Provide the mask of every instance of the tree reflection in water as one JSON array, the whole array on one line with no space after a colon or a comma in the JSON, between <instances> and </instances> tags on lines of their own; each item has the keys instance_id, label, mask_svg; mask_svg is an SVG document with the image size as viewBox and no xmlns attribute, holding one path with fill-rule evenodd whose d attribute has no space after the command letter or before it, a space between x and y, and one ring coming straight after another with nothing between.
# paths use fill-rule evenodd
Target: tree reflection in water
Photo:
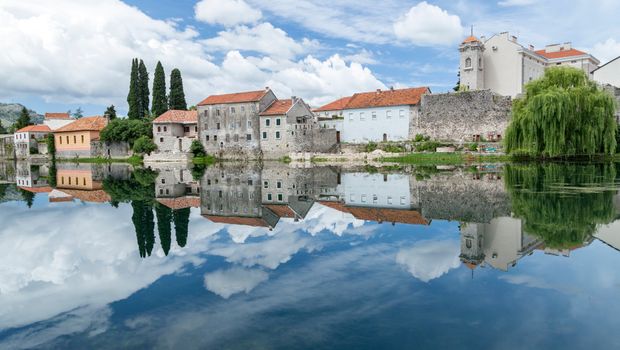
<instances>
[{"instance_id":1,"label":"tree reflection in water","mask_svg":"<svg viewBox=\"0 0 620 350\"><path fill-rule=\"evenodd\" d=\"M614 197L617 191L614 187L616 176L616 165L610 163L600 164L564 164L551 163L547 164L505 165L505 181L507 190L510 196L514 215L524 220L524 231L542 238L548 247L561 249L579 246L590 240L598 225L607 224L615 220Z\"/></svg>"}]
</instances>

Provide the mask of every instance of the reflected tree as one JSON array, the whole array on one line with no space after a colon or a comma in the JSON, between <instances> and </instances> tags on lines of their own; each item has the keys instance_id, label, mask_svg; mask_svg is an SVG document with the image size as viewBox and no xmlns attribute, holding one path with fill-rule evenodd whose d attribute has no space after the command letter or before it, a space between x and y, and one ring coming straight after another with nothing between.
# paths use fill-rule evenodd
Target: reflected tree
<instances>
[{"instance_id":1,"label":"reflected tree","mask_svg":"<svg viewBox=\"0 0 620 350\"><path fill-rule=\"evenodd\" d=\"M173 210L173 217L175 228L176 239L177 243L180 247L184 247L187 243L189 220L190 212L190 208L182 208L184 209Z\"/></svg>"},{"instance_id":2,"label":"reflected tree","mask_svg":"<svg viewBox=\"0 0 620 350\"><path fill-rule=\"evenodd\" d=\"M169 208L159 203L158 202L155 206L159 236L162 248L164 252L167 256L171 246L172 216L172 210Z\"/></svg>"},{"instance_id":3,"label":"reflected tree","mask_svg":"<svg viewBox=\"0 0 620 350\"><path fill-rule=\"evenodd\" d=\"M535 165L507 165L505 169L505 183L511 199L512 209L515 215L524 220L524 229L527 233L539 236L548 247L564 249L580 246L589 240L596 231L598 225L612 222L615 218L615 210L613 200L615 192L613 185L616 175L615 166L611 164L592 164L588 165L566 164L537 164Z\"/></svg>"},{"instance_id":4,"label":"reflected tree","mask_svg":"<svg viewBox=\"0 0 620 350\"><path fill-rule=\"evenodd\" d=\"M155 239L154 230L154 217L152 207L150 204L143 201L133 201L131 203L133 210L132 220L135 228L140 256L143 257L150 256L153 248Z\"/></svg>"},{"instance_id":5,"label":"reflected tree","mask_svg":"<svg viewBox=\"0 0 620 350\"><path fill-rule=\"evenodd\" d=\"M28 208L31 208L33 204L35 196L35 194L31 192L24 190L20 188L19 191L25 203L27 204Z\"/></svg>"}]
</instances>

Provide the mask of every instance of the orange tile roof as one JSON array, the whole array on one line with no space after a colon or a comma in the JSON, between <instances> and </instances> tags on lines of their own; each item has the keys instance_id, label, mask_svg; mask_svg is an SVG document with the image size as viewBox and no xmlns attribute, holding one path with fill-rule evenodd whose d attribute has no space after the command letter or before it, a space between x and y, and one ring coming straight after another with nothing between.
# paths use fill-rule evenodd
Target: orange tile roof
<instances>
[{"instance_id":1,"label":"orange tile roof","mask_svg":"<svg viewBox=\"0 0 620 350\"><path fill-rule=\"evenodd\" d=\"M350 100L352 96L347 96L349 97L344 97L329 103L325 105L313 110L314 112L333 111L343 110L344 108Z\"/></svg>"},{"instance_id":2,"label":"orange tile roof","mask_svg":"<svg viewBox=\"0 0 620 350\"><path fill-rule=\"evenodd\" d=\"M73 197L81 200L85 202L103 203L111 201L111 198L105 191L101 190L88 191L84 190L76 190L62 189L61 191Z\"/></svg>"},{"instance_id":3,"label":"orange tile roof","mask_svg":"<svg viewBox=\"0 0 620 350\"><path fill-rule=\"evenodd\" d=\"M48 193L52 191L53 190L52 188L48 186L43 186L45 187L19 187L20 189L33 193Z\"/></svg>"},{"instance_id":4,"label":"orange tile roof","mask_svg":"<svg viewBox=\"0 0 620 350\"><path fill-rule=\"evenodd\" d=\"M157 201L163 205L171 209L179 209L195 207L193 208L199 208L201 204L199 197L181 197L177 198L158 198Z\"/></svg>"},{"instance_id":5,"label":"orange tile roof","mask_svg":"<svg viewBox=\"0 0 620 350\"><path fill-rule=\"evenodd\" d=\"M277 100L272 103L267 109L259 114L259 115L263 116L284 115L292 106L292 100L290 99L286 99L284 100Z\"/></svg>"},{"instance_id":6,"label":"orange tile roof","mask_svg":"<svg viewBox=\"0 0 620 350\"><path fill-rule=\"evenodd\" d=\"M473 42L479 42L479 39L474 36L470 36L466 38L463 42L463 44Z\"/></svg>"},{"instance_id":7,"label":"orange tile roof","mask_svg":"<svg viewBox=\"0 0 620 350\"><path fill-rule=\"evenodd\" d=\"M422 95L430 92L429 87L419 87L417 88L400 89L390 90L378 90L374 92L357 93L352 96L350 100L344 108L345 109L367 108L409 105L417 105L420 101Z\"/></svg>"},{"instance_id":8,"label":"orange tile roof","mask_svg":"<svg viewBox=\"0 0 620 350\"><path fill-rule=\"evenodd\" d=\"M339 211L352 214L356 218L362 220L373 221L381 223L384 222L400 223L416 225L427 225L430 223L420 212L413 210L394 209L382 208L371 208L346 206L344 203L338 202L320 201L319 203L323 205Z\"/></svg>"},{"instance_id":9,"label":"orange tile roof","mask_svg":"<svg viewBox=\"0 0 620 350\"><path fill-rule=\"evenodd\" d=\"M227 94L217 95L212 95L208 97L199 103L198 106L208 105L223 104L241 103L250 102L256 102L260 100L269 90L260 90L256 91L244 92Z\"/></svg>"},{"instance_id":10,"label":"orange tile roof","mask_svg":"<svg viewBox=\"0 0 620 350\"><path fill-rule=\"evenodd\" d=\"M83 131L100 131L105 128L108 122L106 118L99 116L93 116L91 117L85 117L78 119L71 123L56 130L56 133L64 132Z\"/></svg>"},{"instance_id":11,"label":"orange tile roof","mask_svg":"<svg viewBox=\"0 0 620 350\"><path fill-rule=\"evenodd\" d=\"M69 113L45 113L45 119L71 119L71 117Z\"/></svg>"},{"instance_id":12,"label":"orange tile roof","mask_svg":"<svg viewBox=\"0 0 620 350\"><path fill-rule=\"evenodd\" d=\"M224 216L202 215L206 218L215 223L220 223L227 224L248 226L259 227L270 227L268 223L261 218L243 217L228 216Z\"/></svg>"},{"instance_id":13,"label":"orange tile roof","mask_svg":"<svg viewBox=\"0 0 620 350\"><path fill-rule=\"evenodd\" d=\"M179 123L194 124L198 122L198 113L196 110L192 111L176 110L169 110L153 120L153 123Z\"/></svg>"},{"instance_id":14,"label":"orange tile roof","mask_svg":"<svg viewBox=\"0 0 620 350\"><path fill-rule=\"evenodd\" d=\"M74 199L72 196L67 196L65 197L49 197L48 199L50 203L70 202Z\"/></svg>"},{"instance_id":15,"label":"orange tile roof","mask_svg":"<svg viewBox=\"0 0 620 350\"><path fill-rule=\"evenodd\" d=\"M283 217L288 218L294 218L295 216L295 212L287 205L265 205L265 207L269 209L275 213L275 214L281 218Z\"/></svg>"},{"instance_id":16,"label":"orange tile roof","mask_svg":"<svg viewBox=\"0 0 620 350\"><path fill-rule=\"evenodd\" d=\"M570 57L587 55L588 54L584 52L579 50L573 49L557 51L558 52L548 52L547 53L545 49L539 50L538 50L534 52L548 59L554 59Z\"/></svg>"},{"instance_id":17,"label":"orange tile roof","mask_svg":"<svg viewBox=\"0 0 620 350\"><path fill-rule=\"evenodd\" d=\"M37 125L30 125L20 129L15 132L51 132L51 129L46 125L41 124Z\"/></svg>"}]
</instances>

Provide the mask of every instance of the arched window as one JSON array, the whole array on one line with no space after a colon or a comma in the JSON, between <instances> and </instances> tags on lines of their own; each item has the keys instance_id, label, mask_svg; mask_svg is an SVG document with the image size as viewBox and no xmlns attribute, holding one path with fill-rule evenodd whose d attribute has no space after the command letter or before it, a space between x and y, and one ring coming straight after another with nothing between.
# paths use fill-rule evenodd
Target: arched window
<instances>
[{"instance_id":1,"label":"arched window","mask_svg":"<svg viewBox=\"0 0 620 350\"><path fill-rule=\"evenodd\" d=\"M470 239L466 239L466 246L469 250L472 246L472 241Z\"/></svg>"},{"instance_id":2,"label":"arched window","mask_svg":"<svg viewBox=\"0 0 620 350\"><path fill-rule=\"evenodd\" d=\"M472 66L472 62L471 58L466 58L465 63L465 68L471 68Z\"/></svg>"}]
</instances>

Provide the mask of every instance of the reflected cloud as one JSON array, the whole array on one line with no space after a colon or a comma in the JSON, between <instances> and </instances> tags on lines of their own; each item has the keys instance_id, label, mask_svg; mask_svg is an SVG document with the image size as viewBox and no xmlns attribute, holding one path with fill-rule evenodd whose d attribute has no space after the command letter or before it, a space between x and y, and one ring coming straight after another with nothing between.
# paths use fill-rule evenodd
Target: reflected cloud
<instances>
[{"instance_id":1,"label":"reflected cloud","mask_svg":"<svg viewBox=\"0 0 620 350\"><path fill-rule=\"evenodd\" d=\"M459 268L460 262L459 258L460 250L459 242L454 240L445 240L443 241L421 241L410 248L402 249L396 254L396 262L406 267L408 272L421 281L427 282L440 277L447 273L452 269Z\"/></svg>"},{"instance_id":2,"label":"reflected cloud","mask_svg":"<svg viewBox=\"0 0 620 350\"><path fill-rule=\"evenodd\" d=\"M205 275L204 280L205 288L214 293L226 299L235 294L242 292L248 293L261 283L267 280L269 277L267 273L261 270L254 270L237 267L234 267L230 269L217 271Z\"/></svg>"}]
</instances>

